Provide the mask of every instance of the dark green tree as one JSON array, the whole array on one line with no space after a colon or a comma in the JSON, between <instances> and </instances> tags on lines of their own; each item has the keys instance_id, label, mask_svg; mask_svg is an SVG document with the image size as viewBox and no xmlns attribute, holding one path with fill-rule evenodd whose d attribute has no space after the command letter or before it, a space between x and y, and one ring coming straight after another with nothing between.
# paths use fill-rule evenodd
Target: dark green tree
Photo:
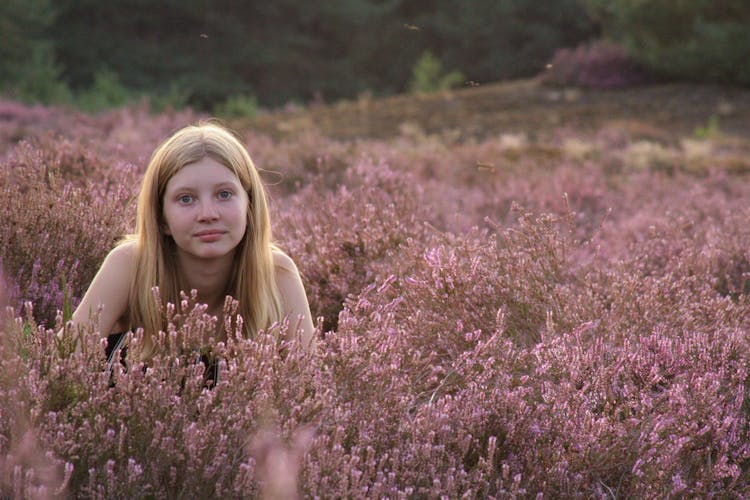
<instances>
[{"instance_id":1,"label":"dark green tree","mask_svg":"<svg viewBox=\"0 0 750 500\"><path fill-rule=\"evenodd\" d=\"M750 2L743 0L656 0L643 1L623 0L582 0L590 13L600 24L607 35L625 44L633 56L655 73L665 77L704 81L712 81L750 85Z\"/></svg>"},{"instance_id":2,"label":"dark green tree","mask_svg":"<svg viewBox=\"0 0 750 500\"><path fill-rule=\"evenodd\" d=\"M190 104L206 109L232 96L256 96L262 105L277 105L293 100L308 100L320 95L327 101L356 95L366 90L383 95L407 90L416 63L425 52L433 53L447 72L460 71L470 79L482 82L537 74L557 47L572 45L591 35L593 26L577 0L557 0L548 3L529 0L332 0L325 2L290 0L236 2L232 0L108 0L55 0L57 15L51 33L54 39L57 59L64 65L63 79L74 89L89 89L100 74L116 75L117 81L135 92L155 95L178 91L186 96Z\"/></svg>"},{"instance_id":3,"label":"dark green tree","mask_svg":"<svg viewBox=\"0 0 750 500\"><path fill-rule=\"evenodd\" d=\"M67 89L59 81L61 67L56 63L52 42L47 32L55 20L55 12L49 0L3 0L0 4L0 89L23 99L47 102L67 98Z\"/></svg>"},{"instance_id":4,"label":"dark green tree","mask_svg":"<svg viewBox=\"0 0 750 500\"><path fill-rule=\"evenodd\" d=\"M369 24L377 25L379 16L386 7L364 0L336 0L319 4L292 0L279 0L272 2L237 2L226 0L167 0L160 2L141 0L119 0L108 2L89 0L58 0L60 12L54 31L58 55L65 63L65 77L75 89L91 86L97 72L108 70L114 72L126 86L145 92L164 92L174 85L188 90L190 103L204 108L233 94L257 94L265 104L279 104L295 98L307 99L317 92L331 98L352 94L369 86L365 73L354 69L359 59L376 45L366 40Z\"/></svg>"}]
</instances>

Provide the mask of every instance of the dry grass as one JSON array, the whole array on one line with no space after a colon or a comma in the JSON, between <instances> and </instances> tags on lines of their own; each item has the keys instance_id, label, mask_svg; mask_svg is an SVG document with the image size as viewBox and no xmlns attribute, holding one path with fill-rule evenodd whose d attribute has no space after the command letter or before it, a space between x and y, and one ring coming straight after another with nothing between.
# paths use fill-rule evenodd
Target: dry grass
<instances>
[{"instance_id":1,"label":"dry grass","mask_svg":"<svg viewBox=\"0 0 750 500\"><path fill-rule=\"evenodd\" d=\"M750 133L750 90L686 84L649 85L619 90L594 90L547 87L532 79L513 82L490 84L458 90L416 95L402 95L377 99L366 95L354 101L345 101L329 105L265 113L251 121L238 124L240 128L248 127L279 138L293 137L314 127L328 137L339 139L376 138L385 139L401 134L405 127L409 130L456 140L482 139L504 133L525 133L533 136L563 127L592 131L612 123L627 124L629 128L658 135L661 140L674 140L677 136L692 135L697 128L704 127L713 116L718 117L722 133L740 136Z\"/></svg>"}]
</instances>

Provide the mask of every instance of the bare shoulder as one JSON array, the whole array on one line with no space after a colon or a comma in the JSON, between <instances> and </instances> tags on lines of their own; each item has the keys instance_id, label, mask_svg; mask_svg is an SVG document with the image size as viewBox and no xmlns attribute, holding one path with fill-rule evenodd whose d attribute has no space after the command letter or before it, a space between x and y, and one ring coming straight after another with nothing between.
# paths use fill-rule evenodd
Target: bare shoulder
<instances>
[{"instance_id":1,"label":"bare shoulder","mask_svg":"<svg viewBox=\"0 0 750 500\"><path fill-rule=\"evenodd\" d=\"M288 255L281 251L274 248L273 251L274 275L277 287L283 301L288 305L298 303L305 297L304 288L300 274L295 263ZM304 303L307 303L305 298Z\"/></svg>"},{"instance_id":2,"label":"bare shoulder","mask_svg":"<svg viewBox=\"0 0 750 500\"><path fill-rule=\"evenodd\" d=\"M300 332L302 344L306 349L315 350L314 326L309 304L302 279L295 263L289 256L275 247L272 251L276 283L284 309L284 315L292 321L296 321L296 326L289 330L290 334L295 331Z\"/></svg>"},{"instance_id":3,"label":"bare shoulder","mask_svg":"<svg viewBox=\"0 0 750 500\"><path fill-rule=\"evenodd\" d=\"M299 274L297 267L294 262L287 254L280 250L274 249L272 252L274 267L277 273L281 270L288 271L295 274Z\"/></svg>"},{"instance_id":4,"label":"bare shoulder","mask_svg":"<svg viewBox=\"0 0 750 500\"><path fill-rule=\"evenodd\" d=\"M136 249L137 243L133 240L126 240L113 248L106 257L106 260L113 261L113 263L124 265L135 265L136 252L137 248Z\"/></svg>"},{"instance_id":5,"label":"bare shoulder","mask_svg":"<svg viewBox=\"0 0 750 500\"><path fill-rule=\"evenodd\" d=\"M104 335L111 333L122 317L126 310L131 281L136 269L136 261L137 247L135 241L127 241L118 245L107 255L72 317L74 323L83 324L89 321L95 313L99 313L99 331Z\"/></svg>"},{"instance_id":6,"label":"bare shoulder","mask_svg":"<svg viewBox=\"0 0 750 500\"><path fill-rule=\"evenodd\" d=\"M121 279L125 277L130 277L135 272L137 260L137 245L135 241L126 241L117 245L109 252L101 266L100 272L109 275L114 275Z\"/></svg>"}]
</instances>

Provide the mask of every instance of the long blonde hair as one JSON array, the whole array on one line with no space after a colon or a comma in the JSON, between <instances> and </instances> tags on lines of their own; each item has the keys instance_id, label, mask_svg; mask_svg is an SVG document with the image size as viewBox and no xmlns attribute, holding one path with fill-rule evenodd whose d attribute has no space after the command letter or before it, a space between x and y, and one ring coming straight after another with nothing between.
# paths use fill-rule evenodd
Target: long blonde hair
<instances>
[{"instance_id":1,"label":"long blonde hair","mask_svg":"<svg viewBox=\"0 0 750 500\"><path fill-rule=\"evenodd\" d=\"M180 304L180 291L185 291L182 278L178 271L174 239L164 233L163 199L168 181L183 167L208 157L224 165L236 175L248 195L247 230L236 250L227 290L228 294L238 301L238 312L243 317L246 335L251 336L282 318L281 301L274 277L273 250L269 213L264 188L259 175L246 149L229 130L215 123L208 122L186 127L173 134L154 151L144 176L138 200L136 232L126 239L136 241L137 263L129 294L129 305L126 315L130 328L143 327L145 346L152 346L153 335L166 327L161 306L167 303ZM162 304L158 304L153 293L153 286L158 286Z\"/></svg>"}]
</instances>

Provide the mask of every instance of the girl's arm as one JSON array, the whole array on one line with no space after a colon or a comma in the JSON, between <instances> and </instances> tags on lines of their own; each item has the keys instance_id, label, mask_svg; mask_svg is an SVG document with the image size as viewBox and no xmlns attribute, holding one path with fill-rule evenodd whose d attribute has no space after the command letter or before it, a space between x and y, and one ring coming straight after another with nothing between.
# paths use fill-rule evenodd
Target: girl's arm
<instances>
[{"instance_id":1,"label":"girl's arm","mask_svg":"<svg viewBox=\"0 0 750 500\"><path fill-rule=\"evenodd\" d=\"M135 269L135 242L127 242L116 247L108 254L91 283L86 293L74 313L71 320L74 328L88 324L92 317L99 311L99 318L97 329L103 337L109 335L113 330L126 311L131 280Z\"/></svg>"},{"instance_id":2,"label":"girl's arm","mask_svg":"<svg viewBox=\"0 0 750 500\"><path fill-rule=\"evenodd\" d=\"M298 269L290 257L280 251L273 251L275 270L276 283L285 309L284 313L288 316L292 328L297 320L297 328L300 332L303 347L309 350L314 350L316 343L314 336L314 327L308 301Z\"/></svg>"}]
</instances>

